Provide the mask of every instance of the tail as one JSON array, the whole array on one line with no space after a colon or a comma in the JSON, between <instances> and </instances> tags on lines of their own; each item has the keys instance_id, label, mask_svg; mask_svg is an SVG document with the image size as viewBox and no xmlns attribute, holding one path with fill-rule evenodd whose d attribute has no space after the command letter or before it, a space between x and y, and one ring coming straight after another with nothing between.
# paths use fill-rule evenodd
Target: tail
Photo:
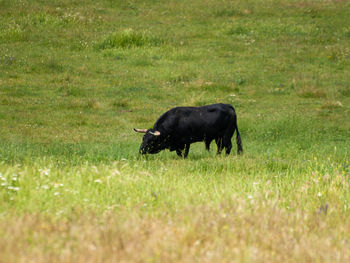
<instances>
[{"instance_id":1,"label":"tail","mask_svg":"<svg viewBox=\"0 0 350 263\"><path fill-rule=\"evenodd\" d=\"M236 136L237 150L237 154L239 155L243 154L243 150L242 143L240 135L238 128L237 121L237 116L235 110L233 106L228 104L229 105L226 105L230 107L232 111L231 112L233 118L234 130L233 132L236 131Z\"/></svg>"},{"instance_id":2,"label":"tail","mask_svg":"<svg viewBox=\"0 0 350 263\"><path fill-rule=\"evenodd\" d=\"M242 153L243 155L243 150L242 143L240 135L237 124L237 118L235 118L236 135L237 150L237 154L241 155Z\"/></svg>"}]
</instances>

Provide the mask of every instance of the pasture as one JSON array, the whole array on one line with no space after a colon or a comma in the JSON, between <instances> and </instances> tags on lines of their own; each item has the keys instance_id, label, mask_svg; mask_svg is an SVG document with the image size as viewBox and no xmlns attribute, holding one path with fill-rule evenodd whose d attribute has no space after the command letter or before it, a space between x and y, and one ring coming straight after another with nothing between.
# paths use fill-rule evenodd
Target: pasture
<instances>
[{"instance_id":1,"label":"pasture","mask_svg":"<svg viewBox=\"0 0 350 263\"><path fill-rule=\"evenodd\" d=\"M236 0L179 0L175 1L137 0L73 0L0 0L0 262L350 262L350 38L349 1L315 0ZM231 155L216 155L216 144L212 143L210 152L205 151L204 143L193 144L187 159L178 158L175 152L163 151L156 155L140 156L138 152L142 135L133 132L133 128L150 128L161 114L174 106L200 106L219 102L232 104L236 110L244 151L244 156L237 156L234 138Z\"/></svg>"}]
</instances>

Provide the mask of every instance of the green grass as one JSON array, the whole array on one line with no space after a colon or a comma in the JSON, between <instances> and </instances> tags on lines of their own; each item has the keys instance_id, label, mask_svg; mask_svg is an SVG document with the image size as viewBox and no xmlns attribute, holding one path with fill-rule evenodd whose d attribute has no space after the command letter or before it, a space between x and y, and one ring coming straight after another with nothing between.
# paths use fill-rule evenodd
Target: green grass
<instances>
[{"instance_id":1,"label":"green grass","mask_svg":"<svg viewBox=\"0 0 350 263\"><path fill-rule=\"evenodd\" d=\"M349 235L350 117L350 23L348 18L349 2L345 1L240 1L119 1L0 1L0 246L3 261L115 261L200 262L236 261L241 262L294 261L347 262L350 256ZM245 155L235 156L235 142L231 156L217 156L215 143L207 153L203 143L192 144L187 160L179 159L174 152L164 151L157 155L143 157L138 154L142 136L133 132L133 128L150 128L162 113L175 106L199 106L219 102L232 104L236 109Z\"/></svg>"}]
</instances>

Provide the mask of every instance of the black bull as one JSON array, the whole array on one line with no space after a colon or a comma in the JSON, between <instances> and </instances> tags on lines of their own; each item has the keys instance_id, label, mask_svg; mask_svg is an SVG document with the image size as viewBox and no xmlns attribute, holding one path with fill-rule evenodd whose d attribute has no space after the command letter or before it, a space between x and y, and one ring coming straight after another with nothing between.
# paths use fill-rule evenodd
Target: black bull
<instances>
[{"instance_id":1,"label":"black bull","mask_svg":"<svg viewBox=\"0 0 350 263\"><path fill-rule=\"evenodd\" d=\"M228 104L213 104L200 107L179 107L173 108L166 112L157 120L152 129L133 129L137 132L145 133L140 149L140 153L145 154L154 154L166 149L173 151L175 150L178 156L181 156L184 149L184 157L187 157L190 148L190 144L195 142L204 141L208 151L212 141L215 140L218 154L225 148L226 154L230 154L232 146L231 139L236 130L237 153L242 155L243 151L242 144L237 124L237 118L234 107Z\"/></svg>"}]
</instances>

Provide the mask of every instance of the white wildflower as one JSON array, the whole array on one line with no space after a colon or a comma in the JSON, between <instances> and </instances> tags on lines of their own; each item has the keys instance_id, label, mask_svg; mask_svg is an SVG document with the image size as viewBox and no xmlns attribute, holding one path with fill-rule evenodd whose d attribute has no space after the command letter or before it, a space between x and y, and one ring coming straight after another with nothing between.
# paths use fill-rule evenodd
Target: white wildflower
<instances>
[{"instance_id":1,"label":"white wildflower","mask_svg":"<svg viewBox=\"0 0 350 263\"><path fill-rule=\"evenodd\" d=\"M113 169L112 175L120 175L120 171L116 169L114 171Z\"/></svg>"},{"instance_id":2,"label":"white wildflower","mask_svg":"<svg viewBox=\"0 0 350 263\"><path fill-rule=\"evenodd\" d=\"M199 246L201 244L201 240L197 240L194 242L194 246Z\"/></svg>"},{"instance_id":3,"label":"white wildflower","mask_svg":"<svg viewBox=\"0 0 350 263\"><path fill-rule=\"evenodd\" d=\"M63 213L65 211L62 210L60 210L56 212L56 215L59 215Z\"/></svg>"},{"instance_id":4,"label":"white wildflower","mask_svg":"<svg viewBox=\"0 0 350 263\"><path fill-rule=\"evenodd\" d=\"M318 192L317 196L320 197L322 196L322 193L320 192Z\"/></svg>"},{"instance_id":5,"label":"white wildflower","mask_svg":"<svg viewBox=\"0 0 350 263\"><path fill-rule=\"evenodd\" d=\"M9 186L8 185L8 190L19 191L20 188L19 187Z\"/></svg>"},{"instance_id":6,"label":"white wildflower","mask_svg":"<svg viewBox=\"0 0 350 263\"><path fill-rule=\"evenodd\" d=\"M335 104L336 106L343 107L343 105L340 101L336 101Z\"/></svg>"},{"instance_id":7,"label":"white wildflower","mask_svg":"<svg viewBox=\"0 0 350 263\"><path fill-rule=\"evenodd\" d=\"M60 193L59 192L55 192L54 195L54 196L58 196Z\"/></svg>"},{"instance_id":8,"label":"white wildflower","mask_svg":"<svg viewBox=\"0 0 350 263\"><path fill-rule=\"evenodd\" d=\"M94 182L97 183L102 183L101 179L95 179Z\"/></svg>"},{"instance_id":9,"label":"white wildflower","mask_svg":"<svg viewBox=\"0 0 350 263\"><path fill-rule=\"evenodd\" d=\"M44 168L46 169L39 169L40 174L43 176L49 176L50 174L50 169L48 168Z\"/></svg>"}]
</instances>

